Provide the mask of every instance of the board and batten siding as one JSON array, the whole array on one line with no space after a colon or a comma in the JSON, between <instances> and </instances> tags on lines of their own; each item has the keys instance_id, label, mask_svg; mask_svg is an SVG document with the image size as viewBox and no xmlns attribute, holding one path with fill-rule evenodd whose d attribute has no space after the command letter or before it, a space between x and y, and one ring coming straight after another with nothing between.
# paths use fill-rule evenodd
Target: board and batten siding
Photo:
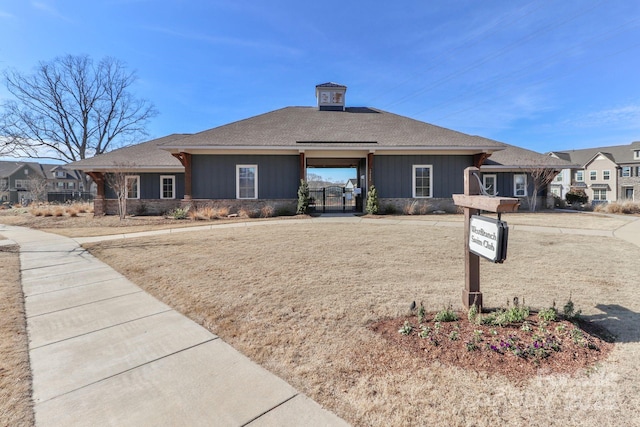
<instances>
[{"instance_id":1,"label":"board and batten siding","mask_svg":"<svg viewBox=\"0 0 640 427\"><path fill-rule=\"evenodd\" d=\"M514 179L514 175L527 174L527 194L528 196L532 194L534 188L532 179L530 175L524 171L522 172L483 172L486 174L492 174L496 175L496 181L497 179L496 187L498 196L507 197L515 197ZM544 189L540 189L540 195L544 195L546 193Z\"/></svg>"},{"instance_id":2,"label":"board and batten siding","mask_svg":"<svg viewBox=\"0 0 640 427\"><path fill-rule=\"evenodd\" d=\"M374 159L374 183L380 198L412 198L413 194L413 165L431 165L433 169L432 174L433 180L432 198L451 198L453 194L462 193L464 189L464 178L463 173L465 168L473 165L473 156L459 155L377 155Z\"/></svg>"},{"instance_id":3,"label":"board and batten siding","mask_svg":"<svg viewBox=\"0 0 640 427\"><path fill-rule=\"evenodd\" d=\"M236 165L258 165L258 199L290 199L297 198L300 177L299 164L299 156L295 155L194 155L192 159L192 198L197 199L236 199Z\"/></svg>"},{"instance_id":4,"label":"board and batten siding","mask_svg":"<svg viewBox=\"0 0 640 427\"><path fill-rule=\"evenodd\" d=\"M140 199L160 199L160 176L175 176L175 199L182 199L184 196L184 184L185 180L184 173L140 173L132 172L126 174L129 176L140 176ZM108 199L116 199L117 196L112 188L109 188L108 181L105 184L105 197Z\"/></svg>"}]
</instances>

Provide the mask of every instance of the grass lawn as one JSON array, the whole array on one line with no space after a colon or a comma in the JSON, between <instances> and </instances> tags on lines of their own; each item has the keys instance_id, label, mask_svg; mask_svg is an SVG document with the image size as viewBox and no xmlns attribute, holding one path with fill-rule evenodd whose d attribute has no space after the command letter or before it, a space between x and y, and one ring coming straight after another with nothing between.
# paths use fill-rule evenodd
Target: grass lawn
<instances>
[{"instance_id":1,"label":"grass lawn","mask_svg":"<svg viewBox=\"0 0 640 427\"><path fill-rule=\"evenodd\" d=\"M501 423L540 425L630 425L637 421L640 407L640 371L636 370L640 351L640 297L636 292L640 277L640 248L609 237L540 234L527 231L510 232L508 259L502 266L481 261L482 288L486 306L504 306L516 296L533 308L547 308L555 301L560 308L571 297L586 319L603 324L619 338L610 356L602 363L572 374L550 374L541 369L535 377L515 380L481 370L468 370L422 358L393 344L372 330L374 322L407 314L412 300L422 301L430 312L450 305L459 309L464 276L462 230L457 227L439 227L424 217L404 217L399 221L362 224L326 223L297 223L215 230L104 242L86 246L96 255L154 295L217 334L228 343L355 425L494 425ZM504 217L510 223L541 221L544 226L557 216L574 228L581 228L583 219L593 229L614 230L625 221L612 218L566 214L541 215L539 221L521 214Z\"/></svg>"},{"instance_id":2,"label":"grass lawn","mask_svg":"<svg viewBox=\"0 0 640 427\"><path fill-rule=\"evenodd\" d=\"M31 377L28 352L26 326L23 297L20 281L19 254L17 246L0 246L0 426L33 426L34 418L31 397Z\"/></svg>"}]
</instances>

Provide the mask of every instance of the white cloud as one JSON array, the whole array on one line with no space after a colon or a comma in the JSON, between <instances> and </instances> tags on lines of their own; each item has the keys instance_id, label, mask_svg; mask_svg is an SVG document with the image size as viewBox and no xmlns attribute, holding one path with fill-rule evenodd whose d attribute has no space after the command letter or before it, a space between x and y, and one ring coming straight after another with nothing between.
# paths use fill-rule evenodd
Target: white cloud
<instances>
[{"instance_id":1,"label":"white cloud","mask_svg":"<svg viewBox=\"0 0 640 427\"><path fill-rule=\"evenodd\" d=\"M587 128L603 127L603 126L619 128L634 129L640 129L640 105L636 104L630 104L611 108L598 111L590 112L582 116L565 121L565 124L576 127Z\"/></svg>"},{"instance_id":2,"label":"white cloud","mask_svg":"<svg viewBox=\"0 0 640 427\"><path fill-rule=\"evenodd\" d=\"M43 2L34 1L30 4L35 8L57 19L62 20L66 22L72 22L72 20L60 12L52 6L48 4Z\"/></svg>"},{"instance_id":3,"label":"white cloud","mask_svg":"<svg viewBox=\"0 0 640 427\"><path fill-rule=\"evenodd\" d=\"M14 19L15 17L16 16L12 14L4 11L0 10L0 18L5 19Z\"/></svg>"},{"instance_id":4,"label":"white cloud","mask_svg":"<svg viewBox=\"0 0 640 427\"><path fill-rule=\"evenodd\" d=\"M228 37L211 36L206 34L182 32L166 28L152 27L145 27L146 30L162 33L167 35L191 40L200 41L210 44L232 46L242 48L247 48L259 50L266 50L278 52L294 56L300 55L301 51L295 48L280 44L275 44L259 40L242 39L238 38Z\"/></svg>"}]
</instances>

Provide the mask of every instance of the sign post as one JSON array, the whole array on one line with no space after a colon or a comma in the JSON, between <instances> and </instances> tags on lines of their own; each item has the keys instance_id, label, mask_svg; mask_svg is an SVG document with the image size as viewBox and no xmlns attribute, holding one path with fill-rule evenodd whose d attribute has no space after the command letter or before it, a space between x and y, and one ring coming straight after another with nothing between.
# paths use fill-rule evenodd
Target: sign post
<instances>
[{"instance_id":1,"label":"sign post","mask_svg":"<svg viewBox=\"0 0 640 427\"><path fill-rule=\"evenodd\" d=\"M519 200L515 198L500 197L481 195L480 182L478 175L479 169L475 167L467 167L464 172L464 194L453 194L454 203L464 208L465 234L465 287L463 291L463 304L467 309L473 305L477 306L478 310L482 309L483 303L480 288L480 270L479 261L480 255L496 262L502 262L506 256L506 240L505 225L500 225L501 221L495 221L495 229L491 224L491 219L478 216L479 210L498 213L509 212L516 212L519 206ZM503 234L499 235L501 226ZM471 227L475 227L473 233Z\"/></svg>"}]
</instances>

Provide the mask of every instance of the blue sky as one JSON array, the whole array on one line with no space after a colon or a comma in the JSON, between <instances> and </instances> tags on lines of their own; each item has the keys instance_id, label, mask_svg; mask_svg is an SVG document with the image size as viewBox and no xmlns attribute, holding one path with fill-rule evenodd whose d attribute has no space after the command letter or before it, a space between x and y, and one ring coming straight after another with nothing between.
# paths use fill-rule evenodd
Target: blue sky
<instances>
[{"instance_id":1,"label":"blue sky","mask_svg":"<svg viewBox=\"0 0 640 427\"><path fill-rule=\"evenodd\" d=\"M452 129L513 144L541 152L553 150L627 144L640 138L640 2L634 0L526 1L461 0L451 1L340 1L90 0L0 0L0 69L13 68L29 73L38 62L66 54L88 54L97 60L107 55L123 60L138 76L133 92L153 102L160 113L149 125L150 138L175 133L196 132L287 106L315 104L315 84L331 81L347 85L346 105L374 107ZM5 86L0 88L0 101L8 96Z\"/></svg>"}]
</instances>

